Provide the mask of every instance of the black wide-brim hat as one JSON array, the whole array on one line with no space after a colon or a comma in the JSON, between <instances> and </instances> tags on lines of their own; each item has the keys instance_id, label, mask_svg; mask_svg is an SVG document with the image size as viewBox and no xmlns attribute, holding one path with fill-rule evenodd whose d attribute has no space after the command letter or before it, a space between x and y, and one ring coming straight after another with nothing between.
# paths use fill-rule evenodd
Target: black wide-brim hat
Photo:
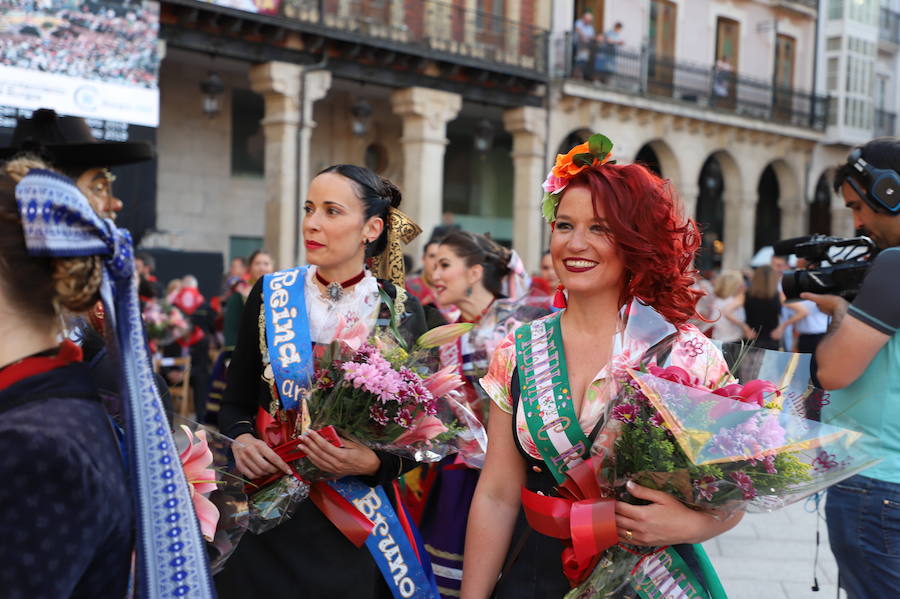
<instances>
[{"instance_id":1,"label":"black wide-brim hat","mask_svg":"<svg viewBox=\"0 0 900 599\"><path fill-rule=\"evenodd\" d=\"M92 135L91 130L84 118L69 116L60 116L52 109L37 109L30 118L20 118L14 131L11 146L0 149L0 160L7 160L20 153L32 153L47 160L54 166L60 168L89 168L110 167L146 161L154 157L153 147L149 143L141 141L125 142L99 141Z\"/></svg>"}]
</instances>

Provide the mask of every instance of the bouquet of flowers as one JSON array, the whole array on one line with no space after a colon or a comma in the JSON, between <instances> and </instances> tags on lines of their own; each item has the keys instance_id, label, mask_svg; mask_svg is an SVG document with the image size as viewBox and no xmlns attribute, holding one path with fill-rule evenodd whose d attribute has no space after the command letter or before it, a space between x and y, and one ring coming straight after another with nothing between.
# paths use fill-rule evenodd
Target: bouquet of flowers
<instances>
[{"instance_id":1,"label":"bouquet of flowers","mask_svg":"<svg viewBox=\"0 0 900 599\"><path fill-rule=\"evenodd\" d=\"M208 544L208 553L212 572L217 573L234 550L248 526L247 498L243 491L244 479L236 475L233 461L230 456L231 439L205 429L193 421L175 416L175 422L179 424L173 432L173 439L178 448L183 471L190 489L192 502L202 535Z\"/></svg>"},{"instance_id":2,"label":"bouquet of flowers","mask_svg":"<svg viewBox=\"0 0 900 599\"><path fill-rule=\"evenodd\" d=\"M788 505L871 466L876 461L854 447L861 434L804 418L809 396L814 394L804 379L794 373L809 373L808 368L797 368L798 355L757 349L741 354L756 366L779 364L787 366L773 381L754 378L739 384L729 375L707 388L679 366L660 367L652 364L617 374L615 385L619 391L609 405L601 432L612 439L612 450L602 458L598 476L617 500L635 503L625 484L630 481L671 494L687 506L727 518L736 510L769 511ZM642 562L662 549L635 548L619 544L607 550L588 579L569 594L573 598L605 596L622 590L628 581L639 587L647 583L653 566ZM744 368L744 375L760 370Z\"/></svg>"},{"instance_id":3,"label":"bouquet of flowers","mask_svg":"<svg viewBox=\"0 0 900 599\"><path fill-rule=\"evenodd\" d=\"M145 304L142 315L151 349L155 352L161 347L169 344L183 336L190 330L190 326L183 314L178 308L164 301L152 299Z\"/></svg>"},{"instance_id":4,"label":"bouquet of flowers","mask_svg":"<svg viewBox=\"0 0 900 599\"><path fill-rule=\"evenodd\" d=\"M412 351L406 351L389 334L368 338L363 322L349 328L341 322L334 341L317 356L314 380L297 410L279 410L274 416L261 411L257 421L258 433L294 471L294 476L274 475L254 481L246 487L250 500L252 526L255 531L266 530L282 521L309 492L308 483L329 479L334 475L317 469L299 448L299 437L308 429L316 430L332 444L340 447L342 437L354 440L373 449L386 451L422 462L436 462L454 450L454 440L476 420L458 400L456 391L464 383L451 367L428 374L430 349L466 332L471 325L449 325L434 329L419 339Z\"/></svg>"}]
</instances>

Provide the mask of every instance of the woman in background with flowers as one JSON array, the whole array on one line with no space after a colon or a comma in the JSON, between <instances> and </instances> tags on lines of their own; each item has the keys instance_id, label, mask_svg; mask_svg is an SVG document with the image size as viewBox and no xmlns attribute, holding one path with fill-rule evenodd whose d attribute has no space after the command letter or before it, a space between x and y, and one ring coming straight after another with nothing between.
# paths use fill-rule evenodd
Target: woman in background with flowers
<instances>
[{"instance_id":1,"label":"woman in background with flowers","mask_svg":"<svg viewBox=\"0 0 900 599\"><path fill-rule=\"evenodd\" d=\"M442 305L455 305L458 310L455 321L473 323L474 327L460 338L441 348L441 366L456 366L467 382L464 388L466 401L474 413L482 420L487 416L488 400L476 380L486 373L491 354L507 334L522 324L546 314L548 310L525 303L532 284L518 255L482 235L456 231L444 238L438 248L432 279L438 302ZM478 469L466 466L451 456L433 468L431 489L426 488L426 505L421 522L422 534L436 570L439 591L455 597L460 585L468 508L478 479Z\"/></svg>"},{"instance_id":2,"label":"woman in background with flowers","mask_svg":"<svg viewBox=\"0 0 900 599\"><path fill-rule=\"evenodd\" d=\"M592 434L615 391L606 381L627 367L634 367L651 348L625 326L629 315L639 312L631 302L646 304L678 330L670 344L669 361L706 384L716 383L728 370L720 353L688 320L694 316L699 294L689 288L694 279L689 269L700 238L693 221L683 219L669 185L642 166L608 164L612 143L600 135L560 156L544 187L546 193L542 211L552 228L550 249L555 269L568 293L566 309L509 335L497 349L482 385L491 398L487 456L469 516L462 598L483 599L495 592L497 597L540 598L562 597L571 588L559 560L563 542L530 530L520 509L522 487L550 495L568 468L610 447L610 439L594 439ZM671 495L629 483L628 492L646 505L615 502L615 527L619 542L639 547L698 543L732 528L740 517L723 520L687 508ZM567 384L556 387L550 398L561 420L537 430L533 419L546 411L526 410L520 397L532 397L538 384L520 385L517 371L520 361L539 349L516 348L517 335L536 326L551 331L562 347L554 348L558 369L553 376L562 376ZM580 443L550 442L546 431L575 424Z\"/></svg>"},{"instance_id":3,"label":"woman in background with flowers","mask_svg":"<svg viewBox=\"0 0 900 599\"><path fill-rule=\"evenodd\" d=\"M302 230L309 265L304 283L310 338L314 344L329 344L341 328L373 330L377 327L394 327L409 343L426 331L421 305L393 282L376 278L366 267L366 259L375 259L390 249L392 271L402 283L402 255L396 255L404 231L419 230L398 211L402 194L391 182L362 167L340 164L323 170L311 182L305 203ZM303 501L289 520L259 535L247 533L215 581L220 598L354 597L364 599L391 596L368 549L355 547L311 501ZM260 409L274 416L281 404L270 392L269 370L263 364L265 314L262 304L262 282L258 281L248 296L228 374L228 382L219 416L220 429L235 440L233 449L238 470L250 480L281 472L291 476L289 467L255 432L254 422ZM301 446L314 466L337 477L356 476L368 486L389 483L416 463L345 439L341 448L329 444L316 431L308 431ZM399 273L393 258L401 260Z\"/></svg>"}]
</instances>

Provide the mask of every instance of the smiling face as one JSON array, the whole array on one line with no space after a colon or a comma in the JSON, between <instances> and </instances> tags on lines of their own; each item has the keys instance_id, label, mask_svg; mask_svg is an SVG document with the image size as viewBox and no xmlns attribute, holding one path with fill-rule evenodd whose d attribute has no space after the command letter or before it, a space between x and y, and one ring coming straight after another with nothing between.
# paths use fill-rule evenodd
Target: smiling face
<instances>
[{"instance_id":1,"label":"smiling face","mask_svg":"<svg viewBox=\"0 0 900 599\"><path fill-rule=\"evenodd\" d=\"M437 251L436 261L432 276L432 281L438 302L442 305L456 304L464 300L467 296L466 291L480 282L483 274L483 269L482 265L467 266L463 258L459 257L450 245L439 245Z\"/></svg>"},{"instance_id":2,"label":"smiling face","mask_svg":"<svg viewBox=\"0 0 900 599\"><path fill-rule=\"evenodd\" d=\"M351 278L363 268L365 256L365 242L376 240L382 231L383 221L378 217L365 218L364 203L358 198L352 181L333 172L317 175L310 185L305 204L302 228L308 262L333 275L335 281L339 278Z\"/></svg>"},{"instance_id":3,"label":"smiling face","mask_svg":"<svg viewBox=\"0 0 900 599\"><path fill-rule=\"evenodd\" d=\"M551 237L550 248L553 266L562 284L572 293L620 292L624 279L625 267L606 223L602 207L595 214L590 189L580 186L566 189L558 207L556 223Z\"/></svg>"},{"instance_id":4,"label":"smiling face","mask_svg":"<svg viewBox=\"0 0 900 599\"><path fill-rule=\"evenodd\" d=\"M876 212L860 197L849 183L845 182L840 188L847 208L851 210L853 216L855 229L860 229L875 242L878 247L882 249L900 245L900 217Z\"/></svg>"}]
</instances>

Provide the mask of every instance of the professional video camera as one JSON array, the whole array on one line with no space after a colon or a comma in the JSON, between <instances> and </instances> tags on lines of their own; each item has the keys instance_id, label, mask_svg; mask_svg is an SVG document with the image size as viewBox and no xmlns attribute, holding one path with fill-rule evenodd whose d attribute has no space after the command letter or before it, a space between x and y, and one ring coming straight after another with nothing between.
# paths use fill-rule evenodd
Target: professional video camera
<instances>
[{"instance_id":1,"label":"professional video camera","mask_svg":"<svg viewBox=\"0 0 900 599\"><path fill-rule=\"evenodd\" d=\"M814 235L783 240L775 243L773 248L776 255L795 255L806 260L808 264L806 269L784 272L782 280L782 288L787 300L798 299L802 292L839 295L850 301L856 296L870 265L871 260L877 251L874 242L867 237L842 238Z\"/></svg>"}]
</instances>

